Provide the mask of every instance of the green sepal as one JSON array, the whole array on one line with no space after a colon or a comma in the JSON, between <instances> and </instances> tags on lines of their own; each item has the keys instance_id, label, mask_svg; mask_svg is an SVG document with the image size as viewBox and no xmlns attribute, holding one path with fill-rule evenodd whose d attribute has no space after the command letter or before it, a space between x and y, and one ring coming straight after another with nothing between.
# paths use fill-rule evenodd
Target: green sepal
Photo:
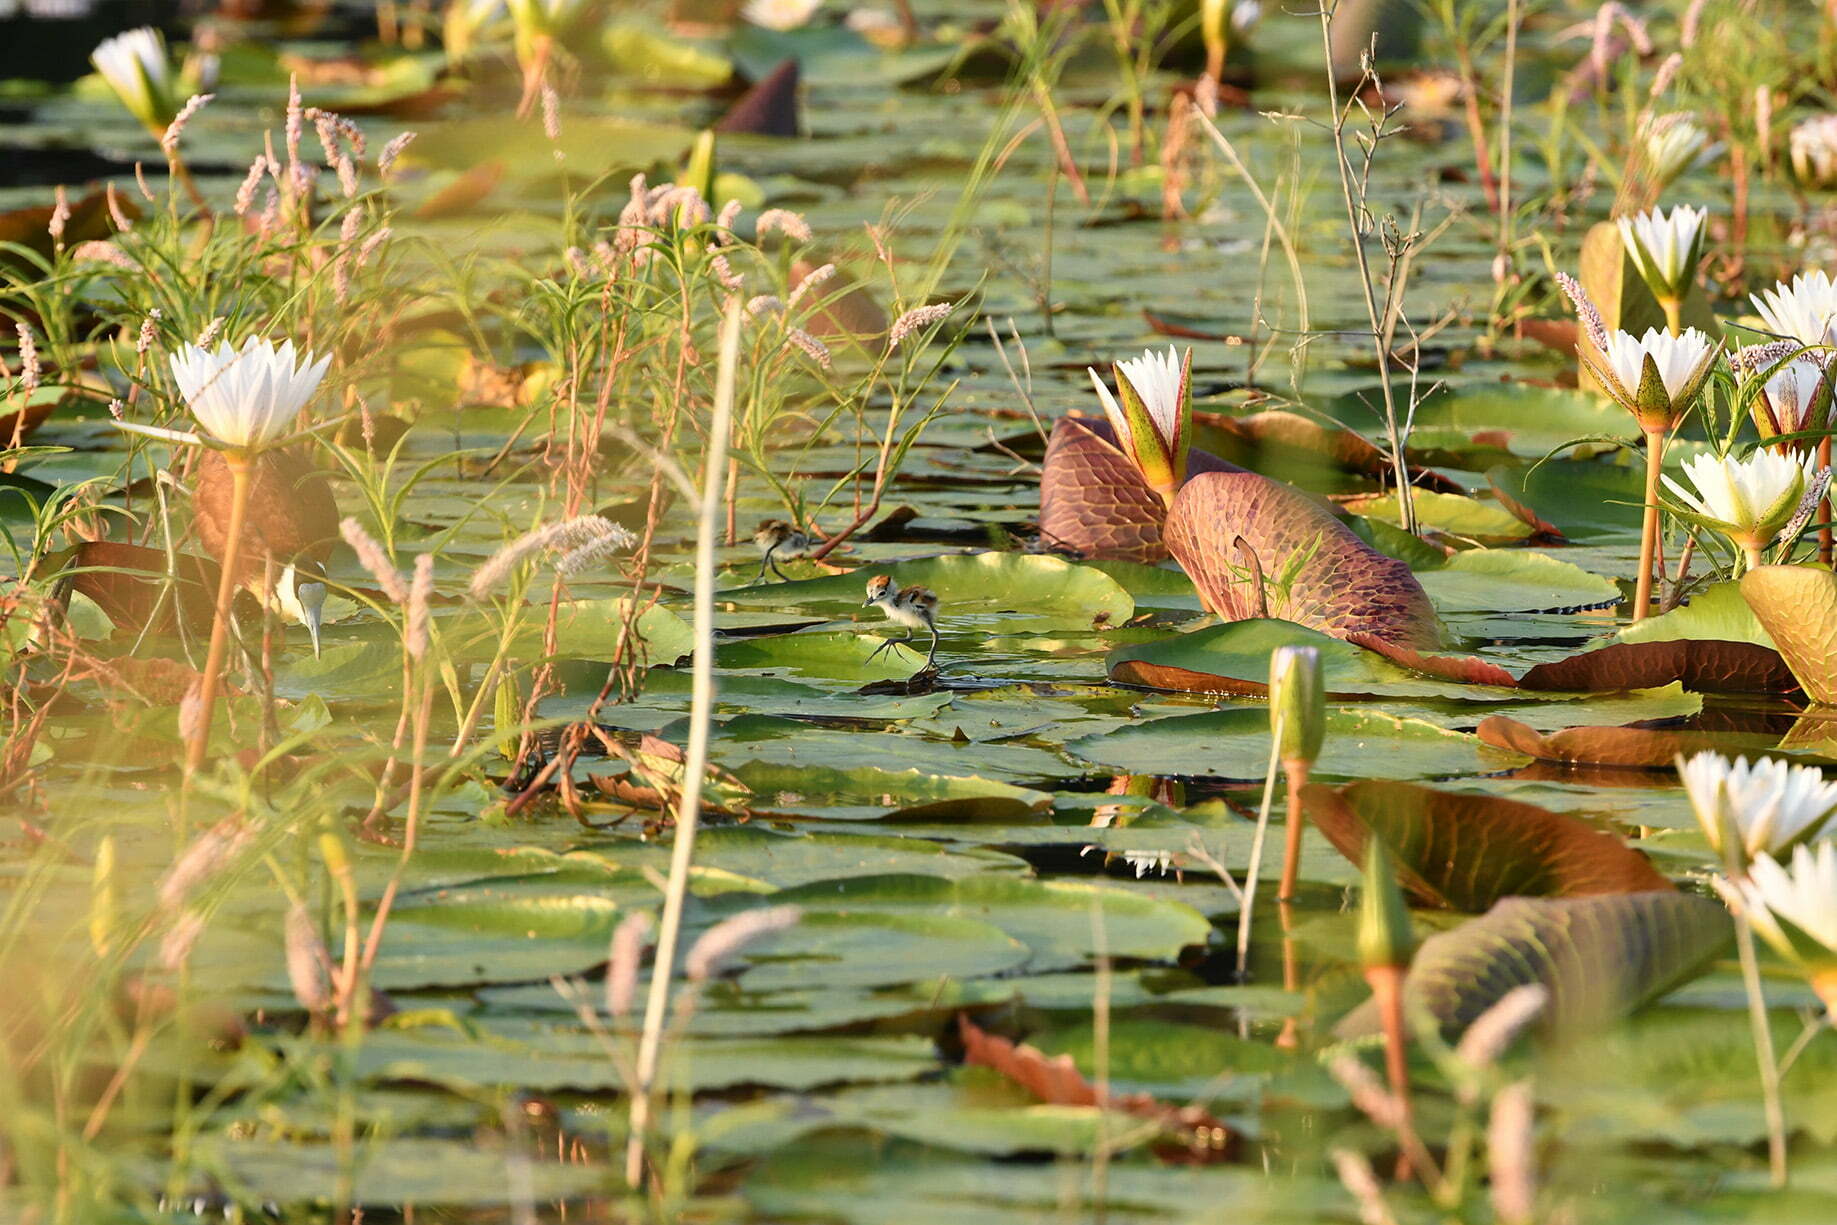
<instances>
[{"instance_id":1,"label":"green sepal","mask_svg":"<svg viewBox=\"0 0 1837 1225\"><path fill-rule=\"evenodd\" d=\"M1152 416L1120 364L1113 364L1112 369L1118 389L1120 406L1129 429L1132 455L1147 484L1158 491L1170 491L1179 485L1175 458L1161 438Z\"/></svg>"},{"instance_id":2,"label":"green sepal","mask_svg":"<svg viewBox=\"0 0 1837 1225\"><path fill-rule=\"evenodd\" d=\"M1374 830L1369 833L1366 842L1358 934L1358 948L1361 965L1367 970L1382 968L1406 969L1415 950L1409 912L1397 879L1391 855L1382 837Z\"/></svg>"}]
</instances>

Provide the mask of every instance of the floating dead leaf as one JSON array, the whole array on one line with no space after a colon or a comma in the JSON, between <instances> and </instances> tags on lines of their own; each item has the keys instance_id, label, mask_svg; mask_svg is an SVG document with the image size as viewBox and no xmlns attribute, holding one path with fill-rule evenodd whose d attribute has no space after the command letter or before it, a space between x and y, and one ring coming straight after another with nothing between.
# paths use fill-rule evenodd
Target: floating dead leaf
<instances>
[{"instance_id":1,"label":"floating dead leaf","mask_svg":"<svg viewBox=\"0 0 1837 1225\"><path fill-rule=\"evenodd\" d=\"M1306 812L1334 846L1353 863L1362 863L1367 840L1375 830L1392 852L1402 886L1423 904L1480 914L1508 896L1570 896L1672 889L1672 885L1640 852L1613 835L1568 815L1490 795L1446 792L1402 782L1365 781L1334 788L1312 783L1302 792Z\"/></svg>"},{"instance_id":2,"label":"floating dead leaf","mask_svg":"<svg viewBox=\"0 0 1837 1225\"><path fill-rule=\"evenodd\" d=\"M1249 472L1214 472L1193 476L1179 492L1165 525L1167 547L1188 573L1207 608L1228 621L1267 615L1292 621L1340 638L1360 635L1418 650L1431 650L1440 645L1440 627L1430 600L1406 564L1367 546L1322 505L1292 487ZM1253 605L1258 569L1265 578L1260 586L1268 601L1267 612Z\"/></svg>"},{"instance_id":3,"label":"floating dead leaf","mask_svg":"<svg viewBox=\"0 0 1837 1225\"><path fill-rule=\"evenodd\" d=\"M958 1014L958 1028L967 1064L989 1068L1049 1104L1116 1110L1161 1126L1165 1138L1153 1147L1158 1157L1183 1164L1209 1164L1232 1159L1239 1139L1228 1126L1198 1106L1181 1107L1163 1103L1144 1093L1104 1096L1082 1076L1070 1055L1049 1057L1031 1045L1017 1043L979 1028L966 1014Z\"/></svg>"}]
</instances>

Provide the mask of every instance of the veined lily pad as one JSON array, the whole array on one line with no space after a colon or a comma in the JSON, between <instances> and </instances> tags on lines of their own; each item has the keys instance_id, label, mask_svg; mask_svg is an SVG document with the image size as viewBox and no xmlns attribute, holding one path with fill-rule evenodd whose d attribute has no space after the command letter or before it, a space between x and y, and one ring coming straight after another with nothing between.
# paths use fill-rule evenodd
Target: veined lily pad
<instances>
[{"instance_id":1,"label":"veined lily pad","mask_svg":"<svg viewBox=\"0 0 1837 1225\"><path fill-rule=\"evenodd\" d=\"M1427 939L1418 950L1405 983L1406 1016L1427 1015L1450 1040L1513 987L1541 982L1552 994L1541 1023L1544 1029L1568 1032L1593 1029L1622 1017L1699 973L1727 944L1733 929L1724 906L1712 900L1678 892L1642 892L1578 898L1514 898L1499 903L1485 915ZM1367 1004L1347 1017L1338 1029L1343 1037L1376 1032L1376 1011Z\"/></svg>"},{"instance_id":2,"label":"veined lily pad","mask_svg":"<svg viewBox=\"0 0 1837 1225\"><path fill-rule=\"evenodd\" d=\"M1824 569L1808 566L1763 566L1743 576L1739 591L1766 632L1773 638L1792 672L1809 697L1822 704L1837 704L1837 576Z\"/></svg>"},{"instance_id":3,"label":"veined lily pad","mask_svg":"<svg viewBox=\"0 0 1837 1225\"><path fill-rule=\"evenodd\" d=\"M1397 782L1363 782L1336 789L1312 784L1304 792L1305 811L1333 844L1354 863L1362 863L1366 841L1375 832L1391 850L1404 888L1424 903L1478 914L1510 896L1569 896L1673 889L1671 883L1651 866L1645 856L1615 837L1571 816L1491 796L1440 791Z\"/></svg>"},{"instance_id":4,"label":"veined lily pad","mask_svg":"<svg viewBox=\"0 0 1837 1225\"><path fill-rule=\"evenodd\" d=\"M1364 635L1427 651L1439 646L1440 634L1432 604L1407 566L1372 549L1343 526L1329 511L1293 488L1252 473L1206 473L1192 478L1180 490L1166 524L1167 546L1193 580L1208 608L1228 622L1267 615L1295 621L1338 637Z\"/></svg>"},{"instance_id":5,"label":"veined lily pad","mask_svg":"<svg viewBox=\"0 0 1837 1225\"><path fill-rule=\"evenodd\" d=\"M1616 582L1540 552L1510 549L1481 549L1456 553L1444 566L1417 575L1439 612L1566 612L1614 606L1621 596Z\"/></svg>"}]
</instances>

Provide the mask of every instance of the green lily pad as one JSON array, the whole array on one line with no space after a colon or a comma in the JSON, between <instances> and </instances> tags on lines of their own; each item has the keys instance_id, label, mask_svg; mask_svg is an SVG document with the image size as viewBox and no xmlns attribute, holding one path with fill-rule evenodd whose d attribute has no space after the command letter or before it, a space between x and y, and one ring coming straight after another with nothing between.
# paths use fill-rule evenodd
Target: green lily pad
<instances>
[{"instance_id":1,"label":"green lily pad","mask_svg":"<svg viewBox=\"0 0 1837 1225\"><path fill-rule=\"evenodd\" d=\"M1069 742L1066 749L1096 763L1132 773L1183 776L1208 776L1253 780L1262 778L1270 762L1270 717L1265 707L1151 720ZM1328 711L1325 744L1312 776L1320 780L1365 778L1418 779L1476 773L1522 764L1525 759L1482 745L1476 737L1444 729L1427 722L1364 709L1335 709Z\"/></svg>"},{"instance_id":2,"label":"green lily pad","mask_svg":"<svg viewBox=\"0 0 1837 1225\"><path fill-rule=\"evenodd\" d=\"M1567 612L1614 606L1621 596L1617 582L1543 553L1511 549L1478 549L1456 553L1443 567L1417 575L1440 613L1475 612Z\"/></svg>"},{"instance_id":3,"label":"green lily pad","mask_svg":"<svg viewBox=\"0 0 1837 1225\"><path fill-rule=\"evenodd\" d=\"M1045 555L987 552L971 554L953 554L877 564L849 574L724 590L721 598L735 602L792 607L812 606L854 610L855 615L879 620L879 611L861 608L868 575L890 573L899 586L921 584L940 596L939 628L947 633L954 624L1004 628L1079 628L1121 624L1134 615L1135 602L1118 582L1097 568Z\"/></svg>"}]
</instances>

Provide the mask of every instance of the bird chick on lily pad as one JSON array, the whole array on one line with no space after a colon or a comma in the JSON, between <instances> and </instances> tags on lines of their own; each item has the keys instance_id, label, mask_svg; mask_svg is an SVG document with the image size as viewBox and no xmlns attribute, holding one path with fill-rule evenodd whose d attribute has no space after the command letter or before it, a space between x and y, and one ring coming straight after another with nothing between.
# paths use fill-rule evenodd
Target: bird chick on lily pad
<instances>
[{"instance_id":1,"label":"bird chick on lily pad","mask_svg":"<svg viewBox=\"0 0 1837 1225\"><path fill-rule=\"evenodd\" d=\"M915 585L896 590L891 576L882 574L872 577L867 584L863 607L878 607L889 620L906 628L906 634L900 638L888 638L868 656L870 661L896 644L910 643L916 629L925 628L930 634L929 650L924 664L916 675L920 675L933 670L939 639L936 621L939 602L936 594L924 587Z\"/></svg>"},{"instance_id":2,"label":"bird chick on lily pad","mask_svg":"<svg viewBox=\"0 0 1837 1225\"><path fill-rule=\"evenodd\" d=\"M812 541L807 533L780 519L769 519L762 522L754 533L753 541L761 556L760 568L753 582L763 582L768 566L777 579L788 580L778 565L779 560L792 560L807 557L812 550Z\"/></svg>"}]
</instances>

